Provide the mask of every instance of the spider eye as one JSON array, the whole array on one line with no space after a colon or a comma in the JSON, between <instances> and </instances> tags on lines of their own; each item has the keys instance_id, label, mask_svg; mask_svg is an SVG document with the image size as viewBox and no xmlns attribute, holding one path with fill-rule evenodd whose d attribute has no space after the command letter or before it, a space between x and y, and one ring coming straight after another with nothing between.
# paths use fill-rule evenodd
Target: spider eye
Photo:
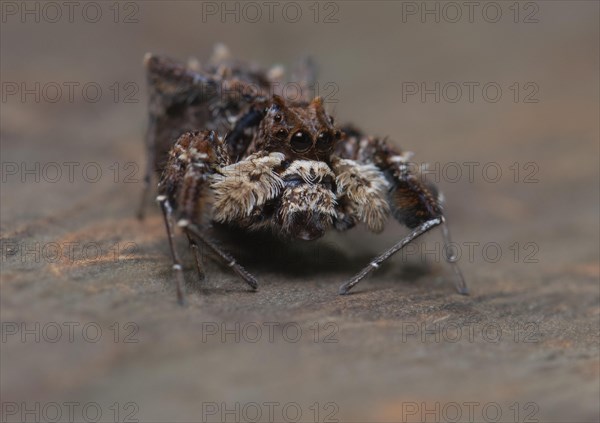
<instances>
[{"instance_id":1,"label":"spider eye","mask_svg":"<svg viewBox=\"0 0 600 423\"><path fill-rule=\"evenodd\" d=\"M339 140L340 139L342 138L342 132L340 130L336 130L335 133L335 138Z\"/></svg>"},{"instance_id":2,"label":"spider eye","mask_svg":"<svg viewBox=\"0 0 600 423\"><path fill-rule=\"evenodd\" d=\"M329 116L328 118L331 125L335 124L334 123L334 118L333 116Z\"/></svg>"},{"instance_id":3,"label":"spider eye","mask_svg":"<svg viewBox=\"0 0 600 423\"><path fill-rule=\"evenodd\" d=\"M281 139L286 138L288 134L288 131L284 129L280 129L276 132L276 136Z\"/></svg>"},{"instance_id":4,"label":"spider eye","mask_svg":"<svg viewBox=\"0 0 600 423\"><path fill-rule=\"evenodd\" d=\"M278 123L282 121L283 118L281 114L277 113L274 117L274 121Z\"/></svg>"},{"instance_id":5,"label":"spider eye","mask_svg":"<svg viewBox=\"0 0 600 423\"><path fill-rule=\"evenodd\" d=\"M303 131L298 131L294 133L290 141L292 149L297 152L302 152L306 151L311 148L312 144L312 140L309 134Z\"/></svg>"},{"instance_id":6,"label":"spider eye","mask_svg":"<svg viewBox=\"0 0 600 423\"><path fill-rule=\"evenodd\" d=\"M317 140L316 145L316 149L321 152L327 151L328 150L332 147L333 143L333 136L328 132L321 132L318 137Z\"/></svg>"}]
</instances>

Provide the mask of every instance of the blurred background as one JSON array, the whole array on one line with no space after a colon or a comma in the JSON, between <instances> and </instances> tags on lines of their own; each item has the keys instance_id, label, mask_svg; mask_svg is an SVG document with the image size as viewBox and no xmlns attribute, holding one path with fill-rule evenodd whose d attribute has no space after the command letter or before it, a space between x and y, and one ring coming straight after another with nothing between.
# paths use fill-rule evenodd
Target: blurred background
<instances>
[{"instance_id":1,"label":"blurred background","mask_svg":"<svg viewBox=\"0 0 600 423\"><path fill-rule=\"evenodd\" d=\"M0 32L2 97L0 105L1 191L1 369L2 421L298 421L302 422L495 421L586 422L600 419L599 309L599 3L594 1L401 2L379 1L281 2L126 1L69 2L3 1ZM225 43L236 57L269 66L279 64L290 70L301 57L312 56L319 69L317 88L338 122L350 122L415 153L414 161L431 165L427 176L445 192L448 218L472 294L461 298L452 289L452 271L442 260L441 234L433 233L377 271L348 297L337 297L337 287L407 231L392 222L381 236L361 230L331 235L315 244L284 247L261 239L222 239L258 279L262 288L252 295L226 268L206 259L208 279L198 283L191 254L184 254L189 305L183 309L175 304L168 247L161 218L154 204L144 223L135 219L145 164L143 142L148 101L142 59L147 51L182 60L207 60L216 43ZM178 239L179 250L186 251L185 239Z\"/></svg>"}]
</instances>

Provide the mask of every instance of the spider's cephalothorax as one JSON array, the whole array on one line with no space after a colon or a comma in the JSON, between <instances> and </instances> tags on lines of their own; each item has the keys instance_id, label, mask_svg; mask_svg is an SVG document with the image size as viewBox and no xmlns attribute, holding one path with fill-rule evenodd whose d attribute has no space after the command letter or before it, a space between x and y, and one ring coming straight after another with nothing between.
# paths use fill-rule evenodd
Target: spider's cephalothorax
<instances>
[{"instance_id":1,"label":"spider's cephalothorax","mask_svg":"<svg viewBox=\"0 0 600 423\"><path fill-rule=\"evenodd\" d=\"M317 98L310 103L288 104L280 97L274 96L266 106L254 136L241 160L231 165L220 168L213 177L212 188L214 196L213 219L220 222L244 226L252 229L269 228L278 234L306 240L312 240L321 237L337 218L337 193L336 176L332 162L334 146L342 138L342 132L333 125L333 119L326 114L321 100Z\"/></svg>"},{"instance_id":2,"label":"spider's cephalothorax","mask_svg":"<svg viewBox=\"0 0 600 423\"><path fill-rule=\"evenodd\" d=\"M444 222L441 197L433 186L425 184L409 163L410 154L398 150L385 140L367 136L353 127L337 127L332 116L327 114L320 98L289 100L276 94L275 86L281 76L279 68L264 72L233 61L222 50L205 66L186 66L155 56L146 56L150 95L150 123L147 139L149 151L149 170L153 165L160 175L158 203L163 211L176 273L178 298L183 302L183 274L173 240L173 217L186 234L196 254L199 274L203 276L198 255L198 243L204 244L220 257L253 288L257 287L256 279L206 235L205 227L212 221L253 230L268 230L290 239L313 240L323 236L328 229L345 230L363 222L373 232L380 232L390 215L411 229L412 233L378 257L339 290L344 295L371 271L413 239ZM301 80L304 94L311 82L312 68L304 67L299 73L310 76ZM466 293L467 289L458 267L454 264L459 292ZM146 181L151 181L150 169Z\"/></svg>"}]
</instances>

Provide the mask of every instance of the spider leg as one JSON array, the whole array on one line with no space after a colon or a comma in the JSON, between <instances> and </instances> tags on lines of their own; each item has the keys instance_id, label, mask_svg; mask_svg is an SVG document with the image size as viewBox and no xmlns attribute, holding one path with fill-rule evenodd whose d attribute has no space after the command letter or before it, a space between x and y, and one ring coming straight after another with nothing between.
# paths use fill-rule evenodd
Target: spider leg
<instances>
[{"instance_id":1,"label":"spider leg","mask_svg":"<svg viewBox=\"0 0 600 423\"><path fill-rule=\"evenodd\" d=\"M309 56L302 59L297 65L292 74L292 81L298 84L300 88L301 100L308 101L312 99L314 93L316 80L317 80L317 67L313 59Z\"/></svg>"},{"instance_id":2,"label":"spider leg","mask_svg":"<svg viewBox=\"0 0 600 423\"><path fill-rule=\"evenodd\" d=\"M369 163L376 166L387 178L391 186L388 194L390 210L396 219L414 231L374 260L364 269L349 281L340 287L340 294L346 294L354 286L381 263L398 251L411 241L438 225L442 225L443 233L446 246L446 259L452 266L456 276L455 285L458 292L464 295L468 295L468 289L461 271L454 257L447 248L451 241L448 228L443 213L443 200L436 187L421 179L420 175L410 165L410 153L401 153L394 149L387 141L364 136L360 131L354 128L348 128L343 131L350 136L347 142L338 149L339 156L347 162L353 162L355 167L363 163ZM374 175L370 179L369 186L373 187ZM352 204L356 207L359 202L355 200ZM380 225L374 225L372 230Z\"/></svg>"},{"instance_id":3,"label":"spider leg","mask_svg":"<svg viewBox=\"0 0 600 423\"><path fill-rule=\"evenodd\" d=\"M421 224L416 228L407 236L383 253L377 257L367 266L347 282L342 285L339 289L339 295L347 295L352 288L356 285L372 271L378 268L380 264L402 249L402 248L415 239L427 232L432 228L439 225L443 222L442 218L434 218Z\"/></svg>"},{"instance_id":4,"label":"spider leg","mask_svg":"<svg viewBox=\"0 0 600 423\"><path fill-rule=\"evenodd\" d=\"M189 244L194 254L196 262L196 266L199 280L205 279L205 274L203 269L201 253L197 242L191 235L189 232L186 232Z\"/></svg>"},{"instance_id":5,"label":"spider leg","mask_svg":"<svg viewBox=\"0 0 600 423\"><path fill-rule=\"evenodd\" d=\"M174 244L174 238L172 222L173 211L165 195L158 195L157 199L162 211L166 229L168 236L169 245L172 257L173 265L173 269L175 272L175 281L178 303L184 306L184 281L183 272L180 259Z\"/></svg>"},{"instance_id":6,"label":"spider leg","mask_svg":"<svg viewBox=\"0 0 600 423\"><path fill-rule=\"evenodd\" d=\"M179 257L175 249L174 242L173 217L179 222L192 220L201 219L204 196L204 188L211 170L211 163L215 162L225 153L221 146L220 141L215 132L192 132L183 134L175 143L169 153L169 159L161 177L158 200L164 215L168 238L174 263L173 267L176 272L178 290L177 294L178 300L182 303L183 293L183 275ZM202 278L200 262L197 249L194 250L195 240L188 236L191 245L195 253L199 274Z\"/></svg>"},{"instance_id":7,"label":"spider leg","mask_svg":"<svg viewBox=\"0 0 600 423\"><path fill-rule=\"evenodd\" d=\"M177 225L182 228L187 237L194 252L200 278L204 275L201 264L201 256L198 249L199 243L204 244L227 264L255 290L257 286L256 279L239 264L235 260L231 255L224 251L200 229L206 201L207 191L214 166L222 166L228 164L229 160L224 143L213 130L203 132L191 132L183 134L177 141L169 153L169 159L162 176L159 186L161 206L165 215L169 217L175 212L177 217ZM170 221L167 227L170 243L172 243L173 230ZM179 259L172 247L174 260L178 265ZM171 204L175 205L171 211Z\"/></svg>"},{"instance_id":8,"label":"spider leg","mask_svg":"<svg viewBox=\"0 0 600 423\"><path fill-rule=\"evenodd\" d=\"M144 175L142 193L137 213L137 217L140 221L144 219L146 206L153 178L153 169L155 161L155 141L156 119L154 116L150 115L149 122L146 134L146 158L147 158L145 174Z\"/></svg>"},{"instance_id":9,"label":"spider leg","mask_svg":"<svg viewBox=\"0 0 600 423\"><path fill-rule=\"evenodd\" d=\"M203 243L237 274L255 291L258 287L257 279L251 274L233 258L230 254L225 251L206 235L195 225L188 222L179 222L180 226L183 226L185 231L198 239Z\"/></svg>"},{"instance_id":10,"label":"spider leg","mask_svg":"<svg viewBox=\"0 0 600 423\"><path fill-rule=\"evenodd\" d=\"M455 282L456 291L462 295L469 295L469 290L461 270L456 261L456 257L449 251L447 247L452 243L450 234L447 222L443 217L442 228L444 240L446 248L445 249L447 253L446 258L447 262L451 265L456 275Z\"/></svg>"}]
</instances>

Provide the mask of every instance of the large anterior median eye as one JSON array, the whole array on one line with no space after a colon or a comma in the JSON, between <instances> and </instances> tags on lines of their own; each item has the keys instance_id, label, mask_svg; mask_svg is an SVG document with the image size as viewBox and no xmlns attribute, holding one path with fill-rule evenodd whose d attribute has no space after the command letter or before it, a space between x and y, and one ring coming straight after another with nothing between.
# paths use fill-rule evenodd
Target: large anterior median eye
<instances>
[{"instance_id":1,"label":"large anterior median eye","mask_svg":"<svg viewBox=\"0 0 600 423\"><path fill-rule=\"evenodd\" d=\"M292 135L290 143L293 150L297 152L302 152L306 151L311 148L312 144L312 140L310 136L307 132L301 131L297 131Z\"/></svg>"},{"instance_id":2,"label":"large anterior median eye","mask_svg":"<svg viewBox=\"0 0 600 423\"><path fill-rule=\"evenodd\" d=\"M316 149L321 152L327 151L328 150L332 147L333 143L333 137L331 133L327 132L321 132L318 136L316 144Z\"/></svg>"}]
</instances>

